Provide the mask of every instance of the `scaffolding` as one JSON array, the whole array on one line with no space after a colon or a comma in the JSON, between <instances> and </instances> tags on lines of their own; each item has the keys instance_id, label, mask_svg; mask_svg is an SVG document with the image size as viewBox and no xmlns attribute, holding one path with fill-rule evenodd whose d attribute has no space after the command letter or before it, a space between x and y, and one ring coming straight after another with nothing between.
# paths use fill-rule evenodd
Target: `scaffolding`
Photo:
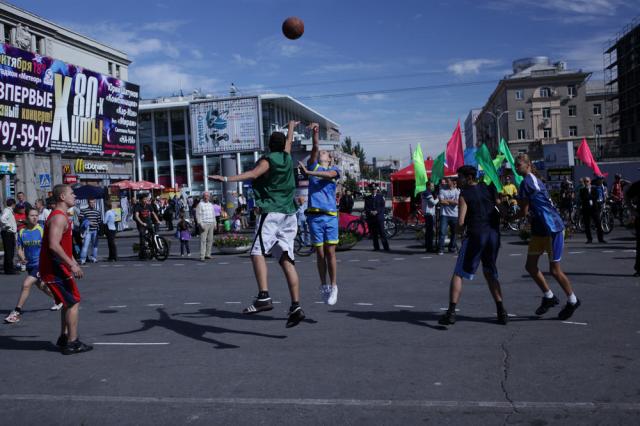
<instances>
[{"instance_id":1,"label":"scaffolding","mask_svg":"<svg viewBox=\"0 0 640 426\"><path fill-rule=\"evenodd\" d=\"M604 47L603 66L605 85L604 114L604 122L606 127L603 131L606 137L612 137L616 142L605 147L605 155L609 157L634 156L640 156L640 127L640 16L638 16L618 32L613 39L609 40Z\"/></svg>"}]
</instances>

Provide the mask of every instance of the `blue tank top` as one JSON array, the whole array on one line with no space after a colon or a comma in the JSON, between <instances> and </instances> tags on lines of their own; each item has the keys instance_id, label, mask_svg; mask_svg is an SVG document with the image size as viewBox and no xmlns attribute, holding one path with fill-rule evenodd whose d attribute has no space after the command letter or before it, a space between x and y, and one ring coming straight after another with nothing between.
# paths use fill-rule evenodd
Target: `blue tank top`
<instances>
[{"instance_id":1,"label":"blue tank top","mask_svg":"<svg viewBox=\"0 0 640 426\"><path fill-rule=\"evenodd\" d=\"M479 183L476 185L470 185L462 189L460 195L464 200L467 206L465 221L467 232L475 234L482 233L492 230L499 230L499 218L497 210L495 209L496 191L494 185L488 186L483 183Z\"/></svg>"}]
</instances>

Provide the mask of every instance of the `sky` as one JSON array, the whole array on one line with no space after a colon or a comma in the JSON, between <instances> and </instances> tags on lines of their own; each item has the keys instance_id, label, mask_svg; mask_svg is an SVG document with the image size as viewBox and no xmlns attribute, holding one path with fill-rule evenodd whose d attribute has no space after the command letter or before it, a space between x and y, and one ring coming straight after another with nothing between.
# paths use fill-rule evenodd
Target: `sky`
<instances>
[{"instance_id":1,"label":"sky","mask_svg":"<svg viewBox=\"0 0 640 426\"><path fill-rule=\"evenodd\" d=\"M410 148L420 144L425 155L437 156L444 148L459 119L462 125L470 109L482 107L500 79L511 73L512 60L530 56L549 56L552 61L567 60L569 68L595 72L592 78L601 80L604 44L640 13L640 0L394 0L298 0L168 1L164 0L56 1L27 0L10 3L128 53L131 61L128 80L141 86L142 97L147 98L199 91L223 96L233 81L241 95L273 92L291 95L340 125L342 135L362 144L369 158L397 158L404 166L410 162ZM299 16L305 23L305 34L299 39L291 42L280 33L283 20L289 16Z\"/></svg>"}]
</instances>

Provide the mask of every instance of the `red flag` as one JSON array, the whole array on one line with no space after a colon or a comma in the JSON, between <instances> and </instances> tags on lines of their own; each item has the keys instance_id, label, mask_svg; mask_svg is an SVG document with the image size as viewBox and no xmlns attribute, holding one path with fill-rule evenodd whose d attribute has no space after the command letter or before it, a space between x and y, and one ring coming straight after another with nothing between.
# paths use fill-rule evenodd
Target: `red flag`
<instances>
[{"instance_id":1,"label":"red flag","mask_svg":"<svg viewBox=\"0 0 640 426\"><path fill-rule=\"evenodd\" d=\"M464 165L464 157L462 141L461 136L460 121L458 121L456 128L453 133L451 139L448 141L446 149L446 164L447 168L455 173L458 169Z\"/></svg>"},{"instance_id":2,"label":"red flag","mask_svg":"<svg viewBox=\"0 0 640 426\"><path fill-rule=\"evenodd\" d=\"M576 153L577 157L587 166L593 170L596 176L606 176L609 174L601 172L596 162L593 157L589 147L587 143L586 138L583 138L582 142Z\"/></svg>"}]
</instances>

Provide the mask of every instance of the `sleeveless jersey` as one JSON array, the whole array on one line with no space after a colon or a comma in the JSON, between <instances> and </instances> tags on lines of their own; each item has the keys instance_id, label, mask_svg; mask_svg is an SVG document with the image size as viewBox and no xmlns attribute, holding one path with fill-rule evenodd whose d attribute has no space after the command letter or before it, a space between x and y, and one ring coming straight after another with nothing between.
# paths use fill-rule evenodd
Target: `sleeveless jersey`
<instances>
[{"instance_id":1,"label":"sleeveless jersey","mask_svg":"<svg viewBox=\"0 0 640 426\"><path fill-rule=\"evenodd\" d=\"M68 225L67 229L63 234L60 243L65 253L71 258L73 258L72 236L72 220L68 218L66 213L60 210L54 210L49 216L46 222L45 227L40 256L40 274L44 283L55 282L56 278L61 279L66 279L72 277L72 273L60 258L49 249L49 241L50 223L55 216L62 215L67 219Z\"/></svg>"}]
</instances>

